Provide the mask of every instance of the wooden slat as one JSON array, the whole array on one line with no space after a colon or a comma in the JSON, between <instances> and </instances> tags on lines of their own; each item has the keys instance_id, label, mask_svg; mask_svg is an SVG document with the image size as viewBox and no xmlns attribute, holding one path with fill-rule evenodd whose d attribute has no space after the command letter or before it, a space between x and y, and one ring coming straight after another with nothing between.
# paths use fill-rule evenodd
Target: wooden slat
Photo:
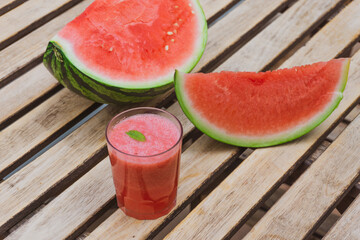
<instances>
[{"instance_id":1,"label":"wooden slat","mask_svg":"<svg viewBox=\"0 0 360 240\"><path fill-rule=\"evenodd\" d=\"M328 141L334 141L341 133L347 126L347 125L349 125L344 122L340 122L330 133L326 138Z\"/></svg>"},{"instance_id":2,"label":"wooden slat","mask_svg":"<svg viewBox=\"0 0 360 240\"><path fill-rule=\"evenodd\" d=\"M282 180L284 176L288 176L301 157L314 145L334 122L336 122L342 113L359 98L360 80L360 53L355 56L352 62L350 77L344 98L339 106L327 120L309 134L293 142L280 146L263 149L258 149L253 153L236 169L203 201L169 234L167 239L178 239L180 236L185 239L205 239L210 236L216 239L221 239L232 231L237 230L236 226L245 222L250 213L254 210L271 191L272 188ZM221 223L215 219L222 219Z\"/></svg>"},{"instance_id":3,"label":"wooden slat","mask_svg":"<svg viewBox=\"0 0 360 240\"><path fill-rule=\"evenodd\" d=\"M270 18L274 16L277 12L293 1L278 0L272 1L268 1L265 5L263 0L249 0L241 3L241 5L226 15L223 20L217 23L208 30L209 37L205 51L206 52L210 52L210 54L205 54L194 69L194 72L200 71L207 64L214 61L228 49L232 46L244 40L253 33ZM210 38L215 35L219 36L216 38Z\"/></svg>"},{"instance_id":4,"label":"wooden slat","mask_svg":"<svg viewBox=\"0 0 360 240\"><path fill-rule=\"evenodd\" d=\"M43 65L39 65L30 71L20 77L15 81L12 82L4 87L0 89L0 102L2 106L0 113L0 126L2 126L4 121L10 118L26 106L32 103L36 99L45 94L51 90L56 86L58 86L58 83L46 69ZM1 129L4 127L0 127Z\"/></svg>"},{"instance_id":5,"label":"wooden slat","mask_svg":"<svg viewBox=\"0 0 360 240\"><path fill-rule=\"evenodd\" d=\"M11 75L15 73L18 74L18 70L32 64L37 59L41 58L41 56L49 39L69 21L82 12L93 0L85 0L79 4L29 34L0 52L0 65L3 66L0 70L0 84ZM17 89L15 92L19 94L15 97L19 97L16 102L7 106L1 113L0 119L0 123L17 112L19 110L32 103L36 96L40 97L44 93L48 92L51 88L47 85L46 88L40 85L44 83L36 84L31 84L28 82L26 86L21 83L16 83L12 84L12 87L2 90L0 96L4 99L14 97L14 90L9 91L9 89ZM208 16L212 16L216 13L218 9L225 8L231 1L218 1L206 0L201 3L205 6L211 5L206 10ZM22 77L14 82L22 80L26 77Z\"/></svg>"},{"instance_id":6,"label":"wooden slat","mask_svg":"<svg viewBox=\"0 0 360 240\"><path fill-rule=\"evenodd\" d=\"M360 113L360 105L356 105L352 110L344 119L345 121L350 122L354 120Z\"/></svg>"},{"instance_id":7,"label":"wooden slat","mask_svg":"<svg viewBox=\"0 0 360 240\"><path fill-rule=\"evenodd\" d=\"M346 192L360 176L360 163L359 159L360 151L359 145L360 141L360 117L357 117L317 160L294 184L254 227L248 235L244 239L252 240L259 239L302 239L308 237L317 225L318 221L330 211Z\"/></svg>"},{"instance_id":8,"label":"wooden slat","mask_svg":"<svg viewBox=\"0 0 360 240\"><path fill-rule=\"evenodd\" d=\"M33 217L24 223L11 234L6 239L25 239L29 236L38 239L47 239L56 236L60 239L65 238L73 234L74 230L79 228L99 211L110 201L114 198L114 189L108 156L85 175L52 201L52 202L43 208ZM183 133L185 137L194 127L190 121L182 113L177 103L166 109L179 118L183 127ZM61 222L60 227L57 223Z\"/></svg>"},{"instance_id":9,"label":"wooden slat","mask_svg":"<svg viewBox=\"0 0 360 240\"><path fill-rule=\"evenodd\" d=\"M139 229L130 228L130 226L127 226L123 228L123 225L118 223L122 223L123 219L121 214L119 215L115 215L115 214L108 219L98 228L89 236L90 239L95 238L95 239L99 238L105 234L105 232L113 231L114 227L112 226L117 226L116 228L118 229L119 235L114 234L113 238L115 238L119 236L123 236L125 235L120 235L126 232L137 232L138 230ZM196 221L195 221L189 225L186 225L189 227L188 232L192 232L194 229L189 226L197 225L200 224ZM240 61L235 62L239 65L239 64L245 62L249 60L249 58L245 58ZM272 41L265 42L263 43L269 44L273 43L271 42L273 41L277 42L277 39L272 39ZM339 45L338 52L342 51L341 45L340 47ZM282 35L279 35L278 38L282 38ZM214 221L213 224L215 224L219 221ZM262 65L258 65L260 70ZM201 228L206 228L202 224ZM179 234L183 237L182 233ZM242 174L244 175L244 171ZM205 238L202 239L206 239L206 236ZM288 40L291 41L291 39ZM264 172L261 173L264 174ZM190 235L189 238L191 238ZM217 239L216 236L215 239ZM290 17L292 16L287 16Z\"/></svg>"},{"instance_id":10,"label":"wooden slat","mask_svg":"<svg viewBox=\"0 0 360 240\"><path fill-rule=\"evenodd\" d=\"M32 0L24 3L18 7L0 17L0 49L11 43L9 42L15 39L15 38L25 34L30 31L43 24L42 21L45 22L50 18L54 16L59 12L74 5L81 0L59 0L55 1L41 0Z\"/></svg>"},{"instance_id":11,"label":"wooden slat","mask_svg":"<svg viewBox=\"0 0 360 240\"><path fill-rule=\"evenodd\" d=\"M226 21L230 23L233 21L233 18L226 18L225 20L225 18L221 21ZM179 107L177 105L176 109L177 107L177 111L181 111ZM213 49L213 51L219 51L219 49ZM272 12L273 10L274 9L270 9L268 10ZM219 35L211 35L215 37L216 36L221 36ZM232 32L230 31L229 30L228 34L231 35L230 33ZM248 6L244 5L245 8L248 8ZM280 5L280 1L278 4ZM242 7L242 6L243 5L239 6ZM185 119L185 116L184 117Z\"/></svg>"},{"instance_id":12,"label":"wooden slat","mask_svg":"<svg viewBox=\"0 0 360 240\"><path fill-rule=\"evenodd\" d=\"M31 207L36 207L53 192L57 192L58 184L63 185L75 178L94 165L98 160L97 155L105 153L105 148L106 142L104 136L104 129L107 123L113 116L125 108L117 108L113 106L109 106L76 130L60 142L15 174L6 180L0 183L0 217L0 233L11 226L25 215L31 211ZM147 103L150 107L158 103L164 98L160 97L152 101ZM80 108L70 103L63 106L74 111ZM40 105L51 107L48 101L55 101L51 98ZM203 5L205 11L215 11ZM55 122L61 119L57 118L52 118L51 121ZM26 115L35 115L31 113L37 109L35 109ZM45 111L42 115L47 116ZM36 186L40 183L41 187ZM59 167L65 165L65 167Z\"/></svg>"},{"instance_id":13,"label":"wooden slat","mask_svg":"<svg viewBox=\"0 0 360 240\"><path fill-rule=\"evenodd\" d=\"M293 57L287 60L281 67L286 67L293 66L298 64L299 59L304 59L300 64L305 64L312 63L320 60L316 50L322 51L322 55L321 60L329 59L339 55L338 48L343 48L342 52L359 39L360 35L360 1L356 0L351 3L339 13L336 17L331 20L330 24L325 25L318 34L307 42L305 46L297 51L295 54L296 57ZM329 48L330 44L331 45L337 46L333 48Z\"/></svg>"},{"instance_id":14,"label":"wooden slat","mask_svg":"<svg viewBox=\"0 0 360 240\"><path fill-rule=\"evenodd\" d=\"M181 112L180 108L177 106L176 108L178 112L180 111ZM217 36L218 35L213 35L213 37ZM182 118L187 118L185 116ZM218 48L217 51L219 51ZM96 149L98 148L93 148ZM227 21L228 21L228 20L227 19ZM215 49L214 50L215 52ZM209 51L208 50L208 52L209 52ZM90 130L90 129L89 128L89 130Z\"/></svg>"},{"instance_id":15,"label":"wooden slat","mask_svg":"<svg viewBox=\"0 0 360 240\"><path fill-rule=\"evenodd\" d=\"M233 44L239 39L243 39L253 27L260 24L270 17L279 9L290 1L281 0L271 1L266 8L259 7L263 5L263 0L255 0L242 2L240 7L236 8L215 25L209 29L209 40L205 54L197 66L197 70L205 66L209 61L213 60L225 50L229 47L225 44ZM23 38L0 52L0 65L4 66L0 71L0 83L18 70L22 68L41 56L49 38L53 35L60 29L74 16L82 12L84 8L90 4L91 0L86 0ZM38 93L44 93L49 91L48 85L44 90L41 86L34 84L27 84L28 88L22 88L20 83L13 83L12 88L16 87L19 97L16 102L8 106L1 114L6 117L0 119L0 123L17 112L19 110L30 104L34 100L34 96L42 96ZM220 9L226 7L225 3L230 1L219 1L207 0L201 3L208 7L205 10L207 16L213 16L216 12L215 6ZM6 99L15 92L9 91L5 88L0 95ZM220 35L216 34L220 31L224 34ZM241 24L246 21L248 24ZM250 12L249 9L255 9ZM26 48L26 54L23 53ZM15 82L19 81L18 78Z\"/></svg>"},{"instance_id":16,"label":"wooden slat","mask_svg":"<svg viewBox=\"0 0 360 240\"><path fill-rule=\"evenodd\" d=\"M220 1L214 0L200 0L201 4L207 7L204 10L205 15L207 19L211 19L212 18L219 12L223 11L223 10L228 8L228 6L234 4L240 0L224 0Z\"/></svg>"},{"instance_id":17,"label":"wooden slat","mask_svg":"<svg viewBox=\"0 0 360 240\"><path fill-rule=\"evenodd\" d=\"M108 121L118 112L118 108L105 108L102 114L98 114L69 135L62 141L54 146L16 173L6 180L0 183L0 217L0 233L6 230L14 223L23 216L30 212L30 207L40 203L42 196L49 195L49 192L53 191L58 182L63 181L71 177L76 177L75 169L86 169L87 165L90 165L91 159L103 149L105 141L105 127Z\"/></svg>"},{"instance_id":18,"label":"wooden slat","mask_svg":"<svg viewBox=\"0 0 360 240\"><path fill-rule=\"evenodd\" d=\"M16 160L23 156L36 146L40 144L45 139L54 133L58 128L66 123L70 118L62 118L61 113L51 119L58 124L54 128L42 133L38 135L36 139L26 138L22 135L17 138L12 133L16 127L17 132L20 126L27 126L25 121L29 118L20 119L19 122L9 129L4 130L9 134L13 136L13 141L19 143L13 149L21 149L21 151L17 151L17 154L13 154L4 161L0 166L0 173L5 169L7 169L15 164ZM9 116L8 112L15 113L19 105L22 106L28 101L33 99L34 94L39 93L38 91L43 91L48 89L42 89L36 84L32 84L35 79L26 82L38 90L32 91L24 86L19 87L17 81L14 83L9 85L10 90L14 90L13 84L18 87L16 92L12 91L8 91L8 88L4 88L4 94L3 99L7 101L18 96L21 98L14 102L14 104L10 104L6 107L4 112L5 118ZM51 114L53 113L46 108L43 108L44 113L39 115L39 111L30 112L29 114L34 116L33 119L37 119L37 121L41 121L38 117L50 118L46 114ZM22 77L26 78L30 76L29 75L34 77L39 78L39 76L34 76L34 73L40 75L40 78L45 75L47 76L50 75L46 72L37 72L38 68L36 68L27 74ZM77 105L71 106L74 114L76 111L82 112L84 107L86 108L89 107L88 104L83 106L80 104L83 102L79 101L80 107L77 107ZM55 108L57 107L50 104L55 101L52 99L42 104L48 106L48 108ZM0 155L1 157L5 157L11 153L2 151L1 152L4 156ZM70 106L72 101L77 101L74 99L66 104ZM73 95L68 96L69 98L73 98L76 96L72 94ZM30 92L27 94L21 94L24 92ZM214 12L214 9L208 8ZM21 99L26 99L22 102ZM4 138L3 141L7 141ZM72 116L68 114L67 116ZM21 138L21 141L18 139Z\"/></svg>"},{"instance_id":19,"label":"wooden slat","mask_svg":"<svg viewBox=\"0 0 360 240\"><path fill-rule=\"evenodd\" d=\"M224 144L219 144L214 140L204 135L192 145L182 154L178 193L177 200L177 208L181 205L184 206L190 203L189 197L201 188L206 188L206 184L203 183L213 175L216 170L237 152L237 148L235 147ZM153 221L141 221L131 218L125 216L122 211L117 210L116 212L107 219L105 224L102 224L87 238L92 239L128 239L132 237L135 239L143 239L147 237L151 231L158 227L162 224L167 216L158 219ZM170 214L173 214L181 209L174 208ZM103 232L109 233L104 236Z\"/></svg>"},{"instance_id":20,"label":"wooden slat","mask_svg":"<svg viewBox=\"0 0 360 240\"><path fill-rule=\"evenodd\" d=\"M349 207L345 212L341 218L339 220L333 227L325 236L323 239L326 240L334 240L338 239L347 240L358 240L360 235L360 194Z\"/></svg>"},{"instance_id":21,"label":"wooden slat","mask_svg":"<svg viewBox=\"0 0 360 240\"><path fill-rule=\"evenodd\" d=\"M72 185L34 216L24 223L5 239L12 239L17 240L30 238L39 240L42 239L64 239L74 233L78 224L88 220L82 212L89 212L89 217L94 215L93 209L97 206L104 206L108 203L107 201L113 197L115 193L112 179L110 161L107 157L93 169L86 174L74 184ZM107 199L101 198L105 196Z\"/></svg>"},{"instance_id":22,"label":"wooden slat","mask_svg":"<svg viewBox=\"0 0 360 240\"><path fill-rule=\"evenodd\" d=\"M183 238L190 238L205 239L210 236L215 239L220 239L229 233L232 234L237 228L238 224L243 224L247 218L285 177L288 176L306 153L315 146L333 124L338 121L342 114L357 101L359 100L360 78L360 53L357 53L352 60L350 74L350 78L341 103L328 119L310 133L303 137L297 140L287 144L264 149L258 149L253 153L202 202L190 214L169 236L169 239L175 239L180 236ZM332 58L342 51L347 44L342 38L340 42L323 42L317 41L324 38L323 34L327 34L327 37L335 39L338 35L337 31L327 32L328 28L345 30L348 23L340 21L344 14L349 14L348 10L342 12L318 33L313 38L298 55L297 53L291 57L288 61L295 65ZM346 9L358 7L360 1L353 1ZM346 35L349 43L353 37L345 31L340 31ZM310 48L314 52L305 56L304 57L303 52L310 52ZM214 219L222 219L221 223ZM249 60L245 58L241 63ZM290 66L286 62L284 66Z\"/></svg>"},{"instance_id":23,"label":"wooden slat","mask_svg":"<svg viewBox=\"0 0 360 240\"><path fill-rule=\"evenodd\" d=\"M0 16L14 8L18 6L24 2L28 0L2 0L0 3Z\"/></svg>"},{"instance_id":24,"label":"wooden slat","mask_svg":"<svg viewBox=\"0 0 360 240\"><path fill-rule=\"evenodd\" d=\"M266 68L279 58L290 47L299 42L321 22L334 12L344 1L340 0L321 0L317 1L310 0L298 1L292 6L280 17L275 20L265 29L246 44L215 71L223 70L242 71L259 71L258 65L263 66ZM360 24L356 24L355 29ZM247 61L242 60L247 58Z\"/></svg>"},{"instance_id":25,"label":"wooden slat","mask_svg":"<svg viewBox=\"0 0 360 240\"><path fill-rule=\"evenodd\" d=\"M96 149L98 148L93 148ZM84 136L85 136L85 135L84 134ZM85 149L86 149L86 148L85 147Z\"/></svg>"},{"instance_id":26,"label":"wooden slat","mask_svg":"<svg viewBox=\"0 0 360 240\"><path fill-rule=\"evenodd\" d=\"M186 135L195 128L194 126L187 117L183 113L178 102L177 102L173 104L167 109L167 110L177 117L180 121L182 125L183 129L183 133L184 137Z\"/></svg>"},{"instance_id":27,"label":"wooden slat","mask_svg":"<svg viewBox=\"0 0 360 240\"><path fill-rule=\"evenodd\" d=\"M85 0L79 4L62 14L25 36L6 48L0 51L0 64L2 67L0 70L0 87L3 81L20 69L21 69L30 64L37 59L40 59L46 48L48 42L58 31L64 27L66 23L70 21L76 16L80 14L93 0ZM48 1L49 3L52 1Z\"/></svg>"},{"instance_id":28,"label":"wooden slat","mask_svg":"<svg viewBox=\"0 0 360 240\"><path fill-rule=\"evenodd\" d=\"M92 105L93 105L93 102L77 95L64 88L47 101L36 108L8 127L2 130L0 140L0 159L3 159L0 163L0 176L3 177L21 160L25 157L32 151L42 145L43 142L69 122L78 116ZM69 106L73 106L70 109Z\"/></svg>"},{"instance_id":29,"label":"wooden slat","mask_svg":"<svg viewBox=\"0 0 360 240\"><path fill-rule=\"evenodd\" d=\"M68 237L75 230L83 224L105 205L109 201L114 198L114 189L109 161L108 157L90 171L31 218L20 227L15 230L7 239L25 239L29 236L38 239L48 239L54 236L58 239L62 239ZM230 158L237 152L237 148L225 145L216 144L213 140L205 136L203 137L182 154L181 165L180 184L177 203L178 205L184 202L189 196L189 191L194 192L219 166L219 158L225 161ZM132 225L139 221L132 219L123 219L122 224ZM148 223L140 223L140 230L148 224L158 224L162 221L148 221ZM191 129L191 123L187 119L182 123L186 129ZM137 233L143 235L146 228ZM113 231L115 235L118 232ZM125 232L122 234L129 234Z\"/></svg>"},{"instance_id":30,"label":"wooden slat","mask_svg":"<svg viewBox=\"0 0 360 240\"><path fill-rule=\"evenodd\" d=\"M4 7L9 5L17 1L15 0L2 0L0 3L0 9L4 8Z\"/></svg>"},{"instance_id":31,"label":"wooden slat","mask_svg":"<svg viewBox=\"0 0 360 240\"><path fill-rule=\"evenodd\" d=\"M0 87L3 83L2 82L7 79L18 70L23 68L35 60L39 59L42 55L50 38L52 37L70 21L76 16L80 14L94 0L85 0L80 3L57 17L30 33L0 52L0 66L3 66L0 70ZM201 2L204 7L205 13L208 19L212 17L221 9L226 7L234 1L230 0L222 1L206 0L202 0Z\"/></svg>"}]
</instances>

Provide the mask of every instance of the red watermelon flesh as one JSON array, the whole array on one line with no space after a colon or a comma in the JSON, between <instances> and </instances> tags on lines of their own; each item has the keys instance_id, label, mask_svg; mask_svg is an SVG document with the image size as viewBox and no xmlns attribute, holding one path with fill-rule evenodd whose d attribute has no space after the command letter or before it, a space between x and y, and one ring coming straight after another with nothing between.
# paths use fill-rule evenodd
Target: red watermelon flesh
<instances>
[{"instance_id":1,"label":"red watermelon flesh","mask_svg":"<svg viewBox=\"0 0 360 240\"><path fill-rule=\"evenodd\" d=\"M176 93L182 108L189 118L199 129L218 140L239 146L266 146L289 141L306 133L322 122L336 107L340 101L346 82L350 59L337 59L326 62L321 62L310 65L296 67L289 69L282 69L270 72L225 72L204 74L200 73L196 74L176 74Z\"/></svg>"},{"instance_id":2,"label":"red watermelon flesh","mask_svg":"<svg viewBox=\"0 0 360 240\"><path fill-rule=\"evenodd\" d=\"M158 81L161 86L164 78L171 80L175 68L182 68L188 72L196 64L204 48L204 27L202 11L196 1L192 0L107 0L96 0L80 15L62 29L53 40L62 46L70 60L76 67L90 76L101 80L112 85L117 85L116 81L123 84L119 86L140 88L150 82Z\"/></svg>"}]
</instances>

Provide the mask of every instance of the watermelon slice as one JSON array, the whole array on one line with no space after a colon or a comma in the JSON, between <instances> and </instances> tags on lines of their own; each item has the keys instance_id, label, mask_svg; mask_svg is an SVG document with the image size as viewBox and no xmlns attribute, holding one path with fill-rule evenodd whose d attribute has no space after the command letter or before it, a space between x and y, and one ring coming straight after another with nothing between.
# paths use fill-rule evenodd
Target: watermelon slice
<instances>
[{"instance_id":1,"label":"watermelon slice","mask_svg":"<svg viewBox=\"0 0 360 240\"><path fill-rule=\"evenodd\" d=\"M71 90L92 100L104 103L127 103L140 102L150 99L167 91L173 86L174 70L178 69L184 72L189 72L196 65L203 53L207 37L207 28L206 19L200 5L197 0L95 0L84 12L64 27L49 43L43 58L44 64L60 83Z\"/></svg>"},{"instance_id":2,"label":"watermelon slice","mask_svg":"<svg viewBox=\"0 0 360 240\"><path fill-rule=\"evenodd\" d=\"M317 126L326 119L337 106L342 98L347 79L350 59L337 59L327 62L321 62L310 65L259 73L249 72L225 72L204 74L200 73L186 74L176 71L175 76L175 91L182 110L197 128L209 136L219 141L238 146L251 147L262 147L274 145L290 141L305 134Z\"/></svg>"}]
</instances>

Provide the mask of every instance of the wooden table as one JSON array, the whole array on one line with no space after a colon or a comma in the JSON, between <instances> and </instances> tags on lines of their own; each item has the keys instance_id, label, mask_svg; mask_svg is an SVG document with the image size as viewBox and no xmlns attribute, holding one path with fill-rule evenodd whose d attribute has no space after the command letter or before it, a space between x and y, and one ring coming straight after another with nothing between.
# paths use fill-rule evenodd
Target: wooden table
<instances>
[{"instance_id":1,"label":"wooden table","mask_svg":"<svg viewBox=\"0 0 360 240\"><path fill-rule=\"evenodd\" d=\"M360 239L360 201L358 184L360 173L360 51L360 0L201 0L209 25L209 38L205 54L194 71L246 70L257 71L300 65L340 57L352 57L348 83L341 103L328 119L310 133L295 141L279 146L260 149L245 149L219 143L200 133L184 116L172 91L163 96L143 105L162 107L175 114L183 124L185 135L176 208L169 215L153 221L140 221L125 216L116 206L104 131L107 122L116 114L126 108L97 104L74 94L58 84L41 63L48 40L68 22L84 10L92 0L1 0L0 7L0 180L0 236L6 239L128 239L160 238L173 239L284 239Z\"/></svg>"}]
</instances>

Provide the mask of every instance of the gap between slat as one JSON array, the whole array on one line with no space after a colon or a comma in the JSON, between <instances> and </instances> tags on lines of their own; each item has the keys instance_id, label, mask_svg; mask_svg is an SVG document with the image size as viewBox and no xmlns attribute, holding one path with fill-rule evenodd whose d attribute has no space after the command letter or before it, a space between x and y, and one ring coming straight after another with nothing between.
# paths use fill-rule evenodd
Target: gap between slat
<instances>
[{"instance_id":1,"label":"gap between slat","mask_svg":"<svg viewBox=\"0 0 360 240\"><path fill-rule=\"evenodd\" d=\"M84 0L73 0L63 5L59 8L49 13L33 22L23 29L19 30L16 34L13 35L1 42L0 43L0 50L4 49L5 48L14 42L18 40L36 29L43 25L47 22L64 12L79 3Z\"/></svg>"},{"instance_id":2,"label":"gap between slat","mask_svg":"<svg viewBox=\"0 0 360 240\"><path fill-rule=\"evenodd\" d=\"M18 166L23 162L30 156L34 154L34 153L41 147L45 145L41 145L36 148L36 149L31 151L22 158L15 164L10 167L12 168L8 168L2 175L9 174L9 172ZM31 109L31 107L26 107L26 108L22 110L24 110L24 112L29 112ZM52 140L50 139L48 139L46 143L47 143ZM10 119L13 120L10 122L14 122L15 118ZM19 117L20 117L20 114L16 116ZM66 130L66 128L65 128L61 130ZM282 6L285 4L280 5ZM272 12L270 15L273 14ZM36 104L32 105L35 106L35 105ZM4 124L3 127L5 127ZM29 162L28 160L27 164ZM277 9L280 7L276 8ZM51 90L50 92L52 92Z\"/></svg>"},{"instance_id":3,"label":"gap between slat","mask_svg":"<svg viewBox=\"0 0 360 240\"><path fill-rule=\"evenodd\" d=\"M5 5L1 4L3 6L0 6L0 16L8 12L25 2L29 0L14 0Z\"/></svg>"}]
</instances>

